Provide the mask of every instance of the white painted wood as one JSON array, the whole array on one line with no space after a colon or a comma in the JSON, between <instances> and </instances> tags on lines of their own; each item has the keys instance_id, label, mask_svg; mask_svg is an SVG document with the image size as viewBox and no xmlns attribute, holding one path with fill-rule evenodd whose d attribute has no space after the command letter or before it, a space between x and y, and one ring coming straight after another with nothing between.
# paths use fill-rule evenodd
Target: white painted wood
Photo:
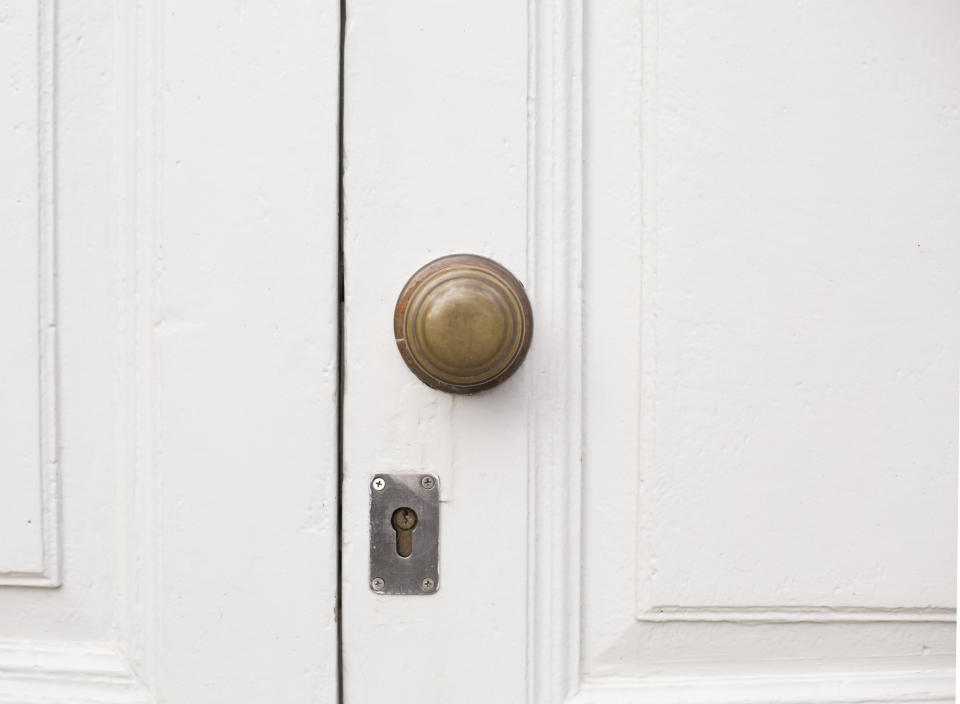
<instances>
[{"instance_id":1,"label":"white painted wood","mask_svg":"<svg viewBox=\"0 0 960 704\"><path fill-rule=\"evenodd\" d=\"M787 704L823 702L838 703L885 702L938 702L946 704L954 701L954 673L952 669L898 673L847 673L841 676L816 674L778 677L655 679L633 682L586 682L577 696L568 701L574 704L693 704L722 702L726 704Z\"/></svg>"},{"instance_id":2,"label":"white painted wood","mask_svg":"<svg viewBox=\"0 0 960 704\"><path fill-rule=\"evenodd\" d=\"M787 702L950 701L955 639L956 325L958 141L956 7L948 3L736 3L546 0L391 5L350 2L346 75L346 342L343 572L345 702ZM2 170L1 222L24 237L2 238L3 279L17 289L2 302L12 394L0 400L0 422L22 425L23 437L3 435L4 489L3 580L61 589L0 588L0 702L336 702L336 136L338 7L333 3L62 3L42 2L3 6L3 146L16 168ZM409 274L431 257L469 250L499 259L528 284L537 322L533 349L522 371L503 387L472 398L453 398L420 385L396 354L390 323L394 297ZM378 598L367 589L367 484L373 472L436 472L443 493L441 592L428 598ZM62 575L57 576L57 493L63 496ZM15 519L21 508L41 517L39 533Z\"/></svg>"},{"instance_id":3,"label":"white painted wood","mask_svg":"<svg viewBox=\"0 0 960 704\"><path fill-rule=\"evenodd\" d=\"M141 304L127 318L138 345L129 352L127 374L153 380L132 398L126 437L134 441L135 476L126 485L129 550L147 564L128 570L126 633L146 681L163 701L333 701L336 694L336 622L337 78L339 11L337 3L295 3L279 10L265 6L230 8L167 1L130 18L138 47L132 108L144 141L134 147L136 247L127 250L131 286Z\"/></svg>"},{"instance_id":4,"label":"white painted wood","mask_svg":"<svg viewBox=\"0 0 960 704\"><path fill-rule=\"evenodd\" d=\"M343 490L343 609L344 701L472 702L515 701L525 689L527 573L527 470L531 444L526 400L534 382L530 362L501 388L469 398L459 398L429 389L407 371L396 349L391 324L395 298L409 276L424 263L446 253L471 252L497 259L529 286L532 272L527 233L526 6L513 2L419 0L413 3L350 2L347 14L345 80L345 276L346 354ZM368 589L368 484L375 472L418 471L427 467L439 476L441 495L440 590L434 597L381 598ZM485 526L493 526L500 547L486 549ZM533 353L549 337L534 332Z\"/></svg>"},{"instance_id":5,"label":"white painted wood","mask_svg":"<svg viewBox=\"0 0 960 704\"><path fill-rule=\"evenodd\" d=\"M583 670L586 680L613 683L585 687L583 701L751 700L842 701L847 680L871 683L855 697L879 702L924 692L925 670L939 673L928 699L949 699L955 631L955 536L942 528L955 522L957 302L949 288L960 272L954 232L960 213L949 193L960 187L956 114L941 109L960 83L954 35L960 20L953 5L739 3L726 7L644 1L592 5L587 17L585 359ZM726 678L763 678L775 688L770 694L726 687ZM796 681L815 674L824 680L811 691Z\"/></svg>"},{"instance_id":6,"label":"white painted wood","mask_svg":"<svg viewBox=\"0 0 960 704\"><path fill-rule=\"evenodd\" d=\"M58 480L56 466L55 391L54 227L52 218L53 176L52 64L53 60L52 3L45 1L0 3L0 61L4 79L0 88L0 150L5 166L0 172L0 223L4 224L0 244L0 278L4 283L4 294L0 302L0 321L4 338L0 346L0 368L4 369L5 380L0 398L0 524L0 585L51 586L59 585Z\"/></svg>"},{"instance_id":7,"label":"white painted wood","mask_svg":"<svg viewBox=\"0 0 960 704\"><path fill-rule=\"evenodd\" d=\"M670 2L643 16L657 27L642 75L654 75L645 119L657 122L656 136L644 142L643 158L656 175L644 180L648 266L643 286L654 302L642 310L642 326L651 340L640 366L650 392L643 394L641 421L647 446L641 470L640 611L646 617L668 612L743 611L773 605L796 609L889 608L954 609L953 539L929 540L954 515L954 353L960 346L957 301L951 297L960 253L954 233L960 210L952 194L958 186L956 120L941 109L957 88L956 4L931 2L917 7L815 4L805 9L751 2L723 12Z\"/></svg>"},{"instance_id":8,"label":"white painted wood","mask_svg":"<svg viewBox=\"0 0 960 704\"><path fill-rule=\"evenodd\" d=\"M956 419L957 305L951 284L960 273L955 243L958 135L956 110L956 7L947 3L700 3L621 0L607 3L531 0L524 38L504 12L496 39L482 19L428 3L397 11L352 3L347 35L346 154L347 348L344 532L345 679L347 700L594 702L761 702L950 701L954 676ZM517 207L511 167L492 177L502 152L487 143L515 103L493 90L487 72L495 69L505 91L518 41L526 45L525 279L534 298L537 338L519 381L480 397L455 399L424 388L404 368L389 339L393 299L408 274L433 255L466 250L508 259L519 236L496 226ZM436 471L445 491L440 594L430 599L377 598L367 589L367 482L374 471ZM476 520L496 517L495 540L508 551L476 552ZM526 600L501 588L514 578L519 531L523 531ZM520 441L498 424L506 419L522 429L527 465L502 459ZM524 472L526 503L516 502L516 471ZM511 643L525 642L521 673Z\"/></svg>"},{"instance_id":9,"label":"white painted wood","mask_svg":"<svg viewBox=\"0 0 960 704\"><path fill-rule=\"evenodd\" d=\"M62 588L54 590L0 588L0 701L22 704L188 702L337 702L336 622L337 168L339 4L298 2L278 7L231 3L57 3L56 12L55 115L38 112L35 77L28 131L56 133L54 214L57 234L58 426L63 504ZM47 274L35 264L42 247L34 224L24 234L34 258L25 305L38 308L36 292ZM36 43L37 14L10 30L19 40ZM4 7L3 19L19 18L20 8Z\"/></svg>"},{"instance_id":10,"label":"white painted wood","mask_svg":"<svg viewBox=\"0 0 960 704\"><path fill-rule=\"evenodd\" d=\"M0 702L7 704L72 704L76 703L117 704L152 704L156 701L132 672L116 650L107 645L95 643L40 643L20 641L0 643Z\"/></svg>"},{"instance_id":11,"label":"white painted wood","mask_svg":"<svg viewBox=\"0 0 960 704\"><path fill-rule=\"evenodd\" d=\"M421 3L399 7L350 3L346 39L345 149L346 375L343 565L345 698L347 702L408 698L426 702L559 701L577 684L577 606L579 523L579 401L579 259L580 68L576 42L580 4L561 1L515 5ZM501 261L516 273L530 292L536 323L531 353L518 375L503 386L473 397L457 398L426 388L406 370L395 348L390 324L395 298L408 276L430 258L459 250L480 253ZM374 472L426 469L441 476L441 592L430 598L384 598L368 589L367 485ZM492 530L500 549L484 549L483 530ZM382 105L390 105L390 121L383 120Z\"/></svg>"},{"instance_id":12,"label":"white painted wood","mask_svg":"<svg viewBox=\"0 0 960 704\"><path fill-rule=\"evenodd\" d=\"M583 428L582 358L583 302L583 217L582 204L583 114L583 9L579 1L553 0L530 3L528 86L533 109L528 118L528 163L530 167L528 199L528 238L535 262L534 317L541 343L531 356L536 382L527 404L534 441L527 467L532 490L527 506L528 521L527 546L528 555L527 698L533 702L558 702L578 688L580 669L581 556Z\"/></svg>"},{"instance_id":13,"label":"white painted wood","mask_svg":"<svg viewBox=\"0 0 960 704\"><path fill-rule=\"evenodd\" d=\"M114 455L117 433L115 395L117 376L117 303L115 247L111 218L113 124L112 120L111 13L109 5L87 6L41 2L32 20L20 28L34 33L40 27L41 72L52 95L40 100L49 102L53 112L35 110L33 131L48 135L47 147L55 147L46 158L53 170L40 185L49 184L41 233L57 233L43 262L56 261L56 296L44 303L56 312L56 445L60 477L59 487L62 517L61 589L23 589L16 585L0 587L0 635L7 642L22 639L27 642L102 642L111 640L116 603L116 491L115 476L120 470ZM35 290L40 289L43 275L35 281Z\"/></svg>"}]
</instances>

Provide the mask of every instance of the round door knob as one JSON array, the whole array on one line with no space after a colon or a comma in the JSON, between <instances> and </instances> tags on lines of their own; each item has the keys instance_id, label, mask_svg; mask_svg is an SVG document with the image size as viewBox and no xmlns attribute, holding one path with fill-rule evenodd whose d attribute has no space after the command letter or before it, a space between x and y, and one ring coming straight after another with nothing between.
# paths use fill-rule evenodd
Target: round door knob
<instances>
[{"instance_id":1,"label":"round door knob","mask_svg":"<svg viewBox=\"0 0 960 704\"><path fill-rule=\"evenodd\" d=\"M425 383L434 388L454 393L469 394L493 387L508 378L521 364L530 345L533 323L531 306L522 285L506 268L487 258L475 255L458 254L443 257L428 263L413 275L402 290L395 308L394 325L396 341L400 352L408 367Z\"/></svg>"}]
</instances>

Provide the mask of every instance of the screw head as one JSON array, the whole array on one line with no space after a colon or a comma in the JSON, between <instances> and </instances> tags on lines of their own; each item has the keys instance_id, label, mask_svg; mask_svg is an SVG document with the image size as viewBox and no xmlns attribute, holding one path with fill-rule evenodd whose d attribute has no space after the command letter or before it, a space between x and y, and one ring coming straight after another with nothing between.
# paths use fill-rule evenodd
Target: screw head
<instances>
[{"instance_id":1,"label":"screw head","mask_svg":"<svg viewBox=\"0 0 960 704\"><path fill-rule=\"evenodd\" d=\"M430 577L422 579L421 586L422 591L427 592L433 591L435 587L435 581Z\"/></svg>"},{"instance_id":2,"label":"screw head","mask_svg":"<svg viewBox=\"0 0 960 704\"><path fill-rule=\"evenodd\" d=\"M372 481L372 486L375 490L380 491L384 489L385 485L385 481L382 477L377 477Z\"/></svg>"},{"instance_id":3,"label":"screw head","mask_svg":"<svg viewBox=\"0 0 960 704\"><path fill-rule=\"evenodd\" d=\"M371 580L371 588L375 591L382 591L385 585L384 580L378 577Z\"/></svg>"},{"instance_id":4,"label":"screw head","mask_svg":"<svg viewBox=\"0 0 960 704\"><path fill-rule=\"evenodd\" d=\"M436 483L435 479L431 476L428 475L421 478L421 484L423 488L428 490L433 489Z\"/></svg>"}]
</instances>

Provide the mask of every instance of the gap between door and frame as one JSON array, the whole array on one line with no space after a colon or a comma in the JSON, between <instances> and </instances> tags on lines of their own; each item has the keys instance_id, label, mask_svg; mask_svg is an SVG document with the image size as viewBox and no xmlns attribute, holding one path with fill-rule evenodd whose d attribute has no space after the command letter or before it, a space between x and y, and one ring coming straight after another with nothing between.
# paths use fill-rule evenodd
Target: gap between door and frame
<instances>
[{"instance_id":1,"label":"gap between door and frame","mask_svg":"<svg viewBox=\"0 0 960 704\"><path fill-rule=\"evenodd\" d=\"M345 348L344 333L345 324L344 317L345 268L344 259L344 97L345 87L344 75L346 18L346 0L339 0L340 21L339 37L337 151L337 172L338 268L337 361L337 464L337 589L336 593L337 681L337 699L340 704L344 703L343 627L342 596L343 574L342 539L343 531L343 512L342 489L343 485L344 405Z\"/></svg>"}]
</instances>

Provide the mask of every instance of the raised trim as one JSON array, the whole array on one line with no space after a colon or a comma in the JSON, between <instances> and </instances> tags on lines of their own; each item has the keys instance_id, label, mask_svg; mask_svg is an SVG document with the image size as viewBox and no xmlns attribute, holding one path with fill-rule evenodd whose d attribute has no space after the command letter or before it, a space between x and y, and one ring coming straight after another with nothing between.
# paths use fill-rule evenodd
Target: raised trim
<instances>
[{"instance_id":1,"label":"raised trim","mask_svg":"<svg viewBox=\"0 0 960 704\"><path fill-rule=\"evenodd\" d=\"M55 208L55 143L54 106L55 84L55 0L37 0L38 75L37 115L38 203L39 311L38 328L40 356L38 365L40 394L40 465L38 469L41 495L43 569L39 572L0 572L0 585L35 587L57 587L61 586L60 563L60 498L57 444L57 354Z\"/></svg>"},{"instance_id":2,"label":"raised trim","mask_svg":"<svg viewBox=\"0 0 960 704\"><path fill-rule=\"evenodd\" d=\"M119 653L108 644L99 643L53 644L30 642L0 641L0 704L63 704L67 702L94 702L98 704L153 704L155 699L133 673Z\"/></svg>"},{"instance_id":3,"label":"raised trim","mask_svg":"<svg viewBox=\"0 0 960 704\"><path fill-rule=\"evenodd\" d=\"M651 607L637 615L637 620L648 622L692 621L705 622L821 623L846 622L921 622L952 623L956 622L956 609L942 607L867 607L845 606L832 607L810 606L736 606L730 607L708 606L675 606L663 605Z\"/></svg>"},{"instance_id":4,"label":"raised trim","mask_svg":"<svg viewBox=\"0 0 960 704\"><path fill-rule=\"evenodd\" d=\"M893 702L954 702L954 673L952 669L933 670L898 673L833 673L826 675L786 675L761 677L660 679L607 681L599 680L585 682L582 690L568 704L832 704L843 704Z\"/></svg>"},{"instance_id":5,"label":"raised trim","mask_svg":"<svg viewBox=\"0 0 960 704\"><path fill-rule=\"evenodd\" d=\"M529 405L528 511L528 626L527 630L528 702L557 704L578 688L580 673L580 615L582 359L582 68L583 12L581 0L528 0L528 168L527 279L538 327L530 353L537 374L527 377Z\"/></svg>"},{"instance_id":6,"label":"raised trim","mask_svg":"<svg viewBox=\"0 0 960 704\"><path fill-rule=\"evenodd\" d=\"M138 674L148 688L157 688L161 629L158 603L161 586L161 479L156 460L156 388L155 329L159 321L155 304L159 262L158 194L161 163L160 73L162 60L162 0L147 0L117 5L113 63L117 81L115 158L117 191L115 210L118 274L122 289L119 299L120 351L117 393L123 409L119 451L121 510L118 522L118 554L122 554L118 626L121 649L132 670Z\"/></svg>"},{"instance_id":7,"label":"raised trim","mask_svg":"<svg viewBox=\"0 0 960 704\"><path fill-rule=\"evenodd\" d=\"M529 31L528 206L528 286L540 326L530 355L538 375L529 379L528 397L537 399L530 413L528 556L528 703L609 704L703 702L714 704L851 704L855 702L953 702L954 670L946 669L842 672L822 674L771 674L755 677L705 677L581 680L580 645L582 381L581 345L582 241L582 124L583 6L581 0L528 0ZM834 622L950 622L955 620L955 609L936 607L881 608L798 606L648 606L641 598L636 618L649 621ZM644 300L650 301L656 243L645 241L643 262ZM645 64L656 54L656 26L645 21L643 43ZM650 208L650 189L642 189L644 228L656 228L656 213ZM654 333L648 322L641 332L641 357L649 359ZM645 149L644 179L655 178L656 163ZM645 79L644 118L657 85ZM644 14L656 13L656 0L643 0ZM655 136L655 123L643 132L647 147ZM644 387L653 381L647 368ZM641 431L650 434L648 422ZM648 437L642 447L652 447Z\"/></svg>"}]
</instances>

